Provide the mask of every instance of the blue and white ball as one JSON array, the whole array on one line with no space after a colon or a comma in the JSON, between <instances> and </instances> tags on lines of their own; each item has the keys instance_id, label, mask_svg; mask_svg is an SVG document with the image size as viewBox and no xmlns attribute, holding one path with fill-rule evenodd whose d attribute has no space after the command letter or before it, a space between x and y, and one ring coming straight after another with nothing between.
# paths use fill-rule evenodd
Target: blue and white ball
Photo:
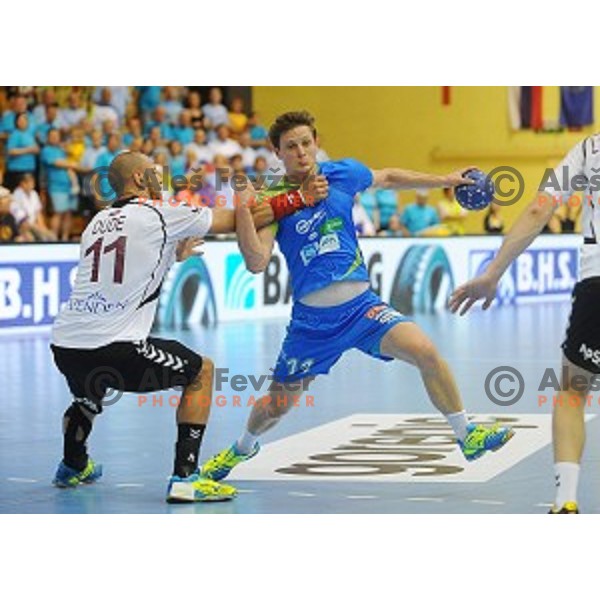
<instances>
[{"instance_id":1,"label":"blue and white ball","mask_svg":"<svg viewBox=\"0 0 600 600\"><path fill-rule=\"evenodd\" d=\"M458 202L462 207L468 210L478 211L487 207L494 200L494 182L483 172L477 169L473 169L466 172L464 176L473 180L474 184L456 186L455 191L455 195Z\"/></svg>"}]
</instances>

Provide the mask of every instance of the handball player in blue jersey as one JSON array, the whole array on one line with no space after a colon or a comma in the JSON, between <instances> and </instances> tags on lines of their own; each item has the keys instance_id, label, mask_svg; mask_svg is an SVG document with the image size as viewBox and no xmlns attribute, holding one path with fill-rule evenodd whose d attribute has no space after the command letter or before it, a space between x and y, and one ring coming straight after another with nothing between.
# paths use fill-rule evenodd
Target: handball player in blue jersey
<instances>
[{"instance_id":1,"label":"handball player in blue jersey","mask_svg":"<svg viewBox=\"0 0 600 600\"><path fill-rule=\"evenodd\" d=\"M433 344L417 325L385 303L370 288L368 272L361 253L352 219L353 196L371 187L389 189L452 187L471 182L458 172L443 176L433 175L393 168L373 170L353 159L316 163L317 135L313 117L305 112L290 112L277 117L269 132L271 142L286 171L285 179L265 192L266 197L301 190L311 178L321 184L325 177L329 193L324 201L309 206L282 220L277 225L256 230L249 207L238 201L236 209L236 226L239 245L248 269L255 273L265 271L276 239L289 267L293 298L292 318L274 370L274 388L287 402L258 400L253 408L245 430L234 444L207 461L202 468L202 475L217 481L227 476L233 467L258 453L258 437L274 426L292 406L291 399L300 388L305 390L315 376L328 373L346 351L354 347L381 361L404 360L419 369L431 402L447 419L467 460L475 460L487 451L501 448L513 435L512 429L496 425L487 427L468 422L453 375Z\"/></svg>"}]
</instances>

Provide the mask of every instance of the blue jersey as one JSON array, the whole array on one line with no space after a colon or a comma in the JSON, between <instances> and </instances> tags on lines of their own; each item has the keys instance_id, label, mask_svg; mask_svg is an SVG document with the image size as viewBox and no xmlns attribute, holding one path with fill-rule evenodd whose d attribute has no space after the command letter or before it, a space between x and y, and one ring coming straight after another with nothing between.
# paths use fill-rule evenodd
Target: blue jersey
<instances>
[{"instance_id":1,"label":"blue jersey","mask_svg":"<svg viewBox=\"0 0 600 600\"><path fill-rule=\"evenodd\" d=\"M30 172L35 171L36 165L36 155L30 153L13 156L9 155L7 159L7 169L12 171L23 172ZM33 146L37 146L34 136L28 130L24 131L16 129L10 135L7 142L7 150L27 148Z\"/></svg>"},{"instance_id":2,"label":"blue jersey","mask_svg":"<svg viewBox=\"0 0 600 600\"><path fill-rule=\"evenodd\" d=\"M344 281L369 281L368 273L360 250L352 217L353 197L372 185L372 173L365 165L353 159L345 159L340 161L330 161L319 164L319 172L327 178L329 185L329 194L326 200L301 210L279 222L276 238L285 257L290 273L293 298L295 302L310 293L324 288L335 282ZM284 189L271 188L268 194L281 193ZM289 184L284 184L284 188L290 189Z\"/></svg>"},{"instance_id":3,"label":"blue jersey","mask_svg":"<svg viewBox=\"0 0 600 600\"><path fill-rule=\"evenodd\" d=\"M51 194L58 192L70 192L71 188L71 180L66 168L56 167L55 163L60 160L67 160L66 152L61 147L48 145L42 149L41 156L41 162L46 171L47 183L47 187Z\"/></svg>"}]
</instances>

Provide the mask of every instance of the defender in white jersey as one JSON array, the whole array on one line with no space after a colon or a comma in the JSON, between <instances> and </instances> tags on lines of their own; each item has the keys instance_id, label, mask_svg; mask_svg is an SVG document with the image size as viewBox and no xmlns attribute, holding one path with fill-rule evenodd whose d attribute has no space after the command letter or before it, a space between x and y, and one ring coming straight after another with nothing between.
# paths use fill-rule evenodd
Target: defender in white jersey
<instances>
[{"instance_id":1,"label":"defender in white jersey","mask_svg":"<svg viewBox=\"0 0 600 600\"><path fill-rule=\"evenodd\" d=\"M562 399L553 406L553 440L556 486L556 498L550 514L572 514L578 512L577 489L581 458L585 441L584 409L588 392L594 376L600 373L600 313L598 306L600 294L600 194L598 189L600 181L600 135L596 134L578 143L555 169L552 177L545 178L538 195L521 215L507 236L497 255L484 274L457 288L451 297L450 306L453 312L460 310L461 315L465 314L477 300L484 299L483 309L489 308L495 296L499 280L509 266L535 239L550 220L555 209L562 204L573 201L576 192L583 192L582 232L583 244L580 255L580 278L573 291L573 304L565 339L562 345L564 373L568 373L568 381L562 381ZM578 385L582 381L588 382L587 387Z\"/></svg>"},{"instance_id":2,"label":"defender in white jersey","mask_svg":"<svg viewBox=\"0 0 600 600\"><path fill-rule=\"evenodd\" d=\"M102 468L88 457L86 445L94 417L102 412L104 398L108 388L131 392L147 392L176 387L184 388L177 412L178 436L175 451L174 472L169 485L167 500L173 502L227 500L235 495L235 489L203 478L197 471L199 449L208 417L213 383L213 362L176 341L148 337L156 310L158 297L163 279L177 257L178 250L189 254L189 246L196 244L209 232L222 233L235 231L234 211L168 203L160 200L160 191L149 189L149 172L155 171L154 181L160 186L161 177L150 159L141 153L122 153L110 165L109 178L120 199L94 217L82 235L80 261L71 296L53 325L51 346L56 364L65 377L74 399L64 416L64 455L53 482L60 487L70 487L95 481L102 475ZM273 211L266 205L256 209L255 217L262 227L273 221Z\"/></svg>"}]
</instances>

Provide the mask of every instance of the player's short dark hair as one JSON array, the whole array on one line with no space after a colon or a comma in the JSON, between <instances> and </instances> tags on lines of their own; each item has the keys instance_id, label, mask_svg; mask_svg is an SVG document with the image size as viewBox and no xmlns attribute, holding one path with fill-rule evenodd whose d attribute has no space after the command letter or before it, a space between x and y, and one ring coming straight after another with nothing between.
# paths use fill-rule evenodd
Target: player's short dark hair
<instances>
[{"instance_id":1,"label":"player's short dark hair","mask_svg":"<svg viewBox=\"0 0 600 600\"><path fill-rule=\"evenodd\" d=\"M280 145L281 136L292 129L301 126L306 126L310 128L314 138L316 139L317 133L314 117L306 111L294 111L285 113L276 118L269 131L269 138L273 146L278 149Z\"/></svg>"}]
</instances>

